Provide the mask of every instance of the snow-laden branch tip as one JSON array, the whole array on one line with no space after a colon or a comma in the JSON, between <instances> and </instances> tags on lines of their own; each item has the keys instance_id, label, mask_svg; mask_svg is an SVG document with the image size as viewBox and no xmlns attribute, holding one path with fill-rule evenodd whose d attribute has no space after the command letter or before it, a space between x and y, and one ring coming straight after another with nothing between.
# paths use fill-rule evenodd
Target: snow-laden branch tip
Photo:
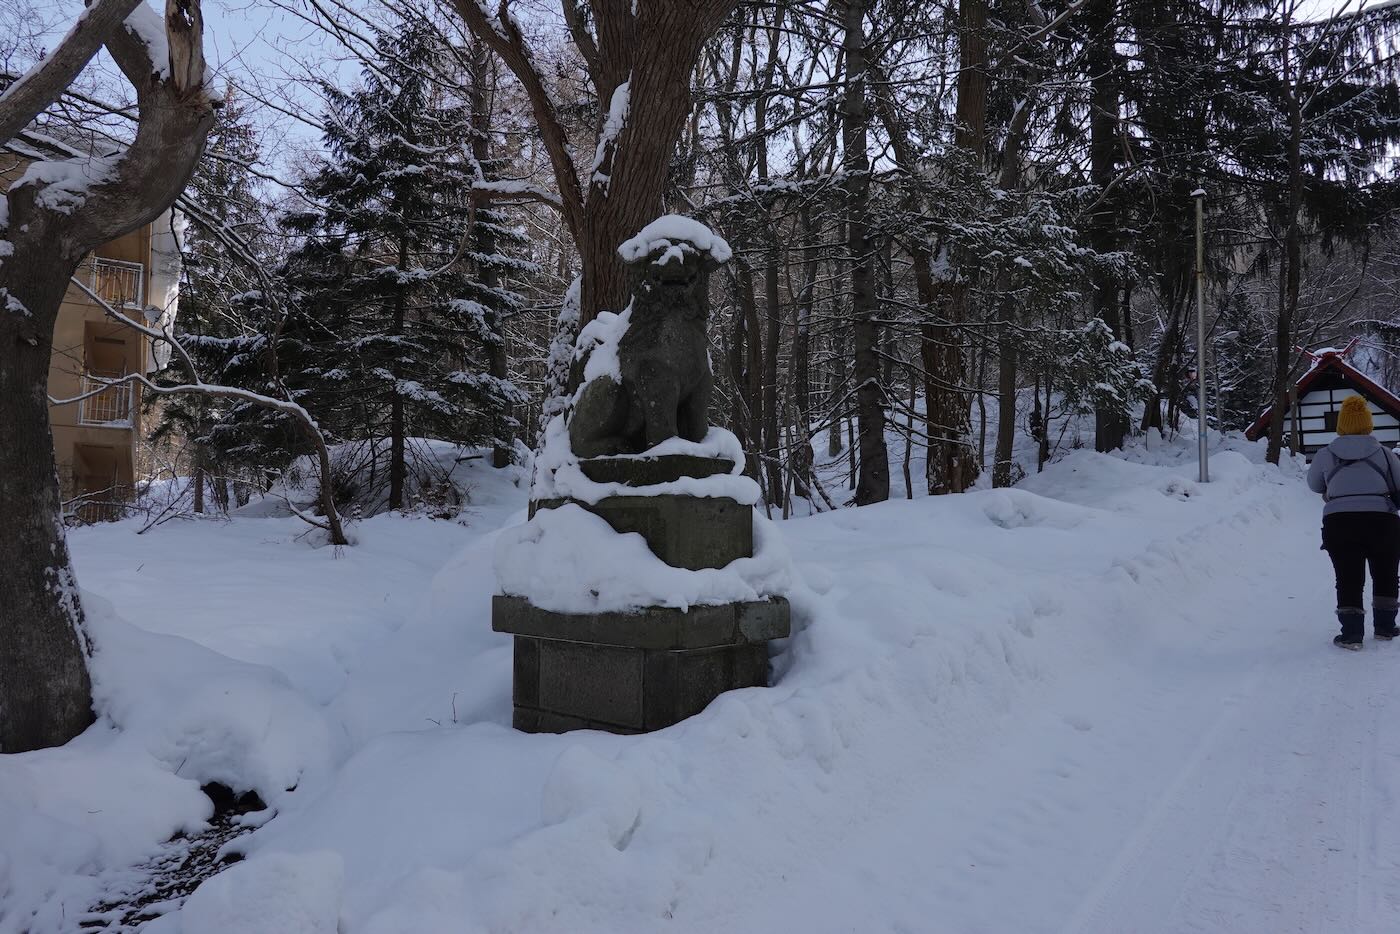
<instances>
[{"instance_id":1,"label":"snow-laden branch tip","mask_svg":"<svg viewBox=\"0 0 1400 934\"><path fill-rule=\"evenodd\" d=\"M490 201L532 201L541 203L562 212L563 204L558 195L523 180L505 180L487 181L482 178L472 181L471 190L474 197L480 196L481 200Z\"/></svg>"}]
</instances>

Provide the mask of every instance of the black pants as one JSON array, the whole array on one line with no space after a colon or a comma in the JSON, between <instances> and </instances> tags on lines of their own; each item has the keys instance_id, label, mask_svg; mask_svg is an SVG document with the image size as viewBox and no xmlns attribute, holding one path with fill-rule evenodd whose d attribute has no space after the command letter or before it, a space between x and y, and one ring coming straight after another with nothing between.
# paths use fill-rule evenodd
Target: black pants
<instances>
[{"instance_id":1,"label":"black pants","mask_svg":"<svg viewBox=\"0 0 1400 934\"><path fill-rule=\"evenodd\" d=\"M1323 546L1333 563L1336 579L1337 608L1342 609L1364 610L1363 594L1368 564L1373 586L1373 601L1382 606L1393 606L1398 593L1397 569L1400 565L1400 518L1389 513L1371 512L1342 512L1325 516L1323 522Z\"/></svg>"}]
</instances>

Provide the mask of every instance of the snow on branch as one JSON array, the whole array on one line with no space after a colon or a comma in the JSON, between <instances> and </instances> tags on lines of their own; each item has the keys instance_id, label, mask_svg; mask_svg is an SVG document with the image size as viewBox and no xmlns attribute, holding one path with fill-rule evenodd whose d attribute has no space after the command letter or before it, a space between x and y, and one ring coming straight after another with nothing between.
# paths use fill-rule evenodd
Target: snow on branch
<instances>
[{"instance_id":1,"label":"snow on branch","mask_svg":"<svg viewBox=\"0 0 1400 934\"><path fill-rule=\"evenodd\" d=\"M610 182L611 158L616 148L617 140L625 127L630 104L630 81L624 81L616 88L611 97L609 109L604 121L590 170L590 182L598 185L606 192Z\"/></svg>"},{"instance_id":2,"label":"snow on branch","mask_svg":"<svg viewBox=\"0 0 1400 934\"><path fill-rule=\"evenodd\" d=\"M111 32L139 6L143 5L141 0L94 0L93 4L82 11L69 31L51 52L0 94L0 142L8 142L64 92L101 47Z\"/></svg>"},{"instance_id":3,"label":"snow on branch","mask_svg":"<svg viewBox=\"0 0 1400 934\"><path fill-rule=\"evenodd\" d=\"M572 157L566 129L518 23L510 12L509 0L501 0L495 18L480 0L453 0L453 6L472 33L488 45L504 62L524 88L559 185L561 212L574 238L580 237L583 230L584 199L576 166Z\"/></svg>"},{"instance_id":4,"label":"snow on branch","mask_svg":"<svg viewBox=\"0 0 1400 934\"><path fill-rule=\"evenodd\" d=\"M164 327L159 329L139 323L118 311L80 279L73 277L69 281L100 306L107 317L152 339L166 342L179 357L189 380L187 384L165 387L158 386L141 374L135 373L114 379L94 378L101 384L98 389L67 399L48 398L51 405L63 405L75 403L116 386L136 383L159 395L192 394L234 399L290 416L315 450L319 467L321 504L325 524L311 522L329 533L333 544L337 546L348 544L332 495L330 456L320 427L308 410L290 399L280 399L238 387L204 383L191 357L181 342Z\"/></svg>"},{"instance_id":5,"label":"snow on branch","mask_svg":"<svg viewBox=\"0 0 1400 934\"><path fill-rule=\"evenodd\" d=\"M472 182L471 191L474 199L492 202L515 201L532 201L542 203L562 212L563 204L558 195L522 180L507 180L487 181L479 179Z\"/></svg>"}]
</instances>

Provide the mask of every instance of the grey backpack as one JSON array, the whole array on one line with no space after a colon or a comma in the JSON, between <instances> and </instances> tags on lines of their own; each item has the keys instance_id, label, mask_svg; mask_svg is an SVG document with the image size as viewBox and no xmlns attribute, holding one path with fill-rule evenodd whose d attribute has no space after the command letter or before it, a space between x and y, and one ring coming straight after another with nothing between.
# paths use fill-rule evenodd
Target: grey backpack
<instances>
[{"instance_id":1,"label":"grey backpack","mask_svg":"<svg viewBox=\"0 0 1400 934\"><path fill-rule=\"evenodd\" d=\"M1330 488L1332 480L1341 469L1355 464L1364 463L1378 474L1386 484L1386 494L1372 493L1356 493L1333 496L1329 494L1327 498L1329 502L1339 499L1361 496L1373 496L1386 495L1397 509L1400 509L1400 490L1396 486L1390 460L1383 449L1382 454L1386 461L1384 470L1368 457L1349 459L1340 457L1333 452L1333 456L1337 463L1327 475L1325 481L1326 487Z\"/></svg>"}]
</instances>

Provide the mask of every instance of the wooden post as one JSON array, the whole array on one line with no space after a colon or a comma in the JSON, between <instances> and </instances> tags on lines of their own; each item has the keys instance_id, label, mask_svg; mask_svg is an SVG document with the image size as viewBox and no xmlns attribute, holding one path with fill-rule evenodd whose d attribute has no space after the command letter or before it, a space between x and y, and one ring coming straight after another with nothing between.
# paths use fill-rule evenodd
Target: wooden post
<instances>
[{"instance_id":1,"label":"wooden post","mask_svg":"<svg viewBox=\"0 0 1400 934\"><path fill-rule=\"evenodd\" d=\"M1299 402L1296 384L1290 387L1288 395L1291 421L1291 442L1290 446L1294 454L1302 453L1301 432L1299 418Z\"/></svg>"},{"instance_id":2,"label":"wooden post","mask_svg":"<svg viewBox=\"0 0 1400 934\"><path fill-rule=\"evenodd\" d=\"M1192 193L1196 208L1196 262L1195 279L1197 306L1197 354L1198 464L1199 479L1201 483L1209 482L1208 423L1206 404L1206 333L1204 311L1204 267L1203 210L1205 191L1199 188Z\"/></svg>"}]
</instances>

